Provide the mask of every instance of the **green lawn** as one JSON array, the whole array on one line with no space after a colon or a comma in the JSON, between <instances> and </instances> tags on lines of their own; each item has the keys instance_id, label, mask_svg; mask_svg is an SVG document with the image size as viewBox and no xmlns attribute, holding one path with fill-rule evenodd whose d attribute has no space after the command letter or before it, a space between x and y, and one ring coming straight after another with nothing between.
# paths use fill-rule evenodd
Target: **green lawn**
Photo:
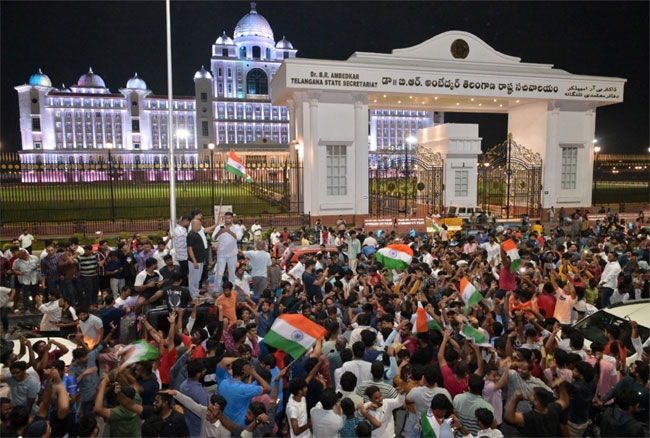
<instances>
[{"instance_id":1,"label":"green lawn","mask_svg":"<svg viewBox=\"0 0 650 438\"><path fill-rule=\"evenodd\" d=\"M111 218L111 186L99 183L72 183L63 185L36 185L4 186L0 192L2 222L7 223L21 221L54 221L99 220ZM165 182L155 183L116 183L113 188L116 219L124 218L138 219L167 217L169 213L169 185ZM265 199L258 191L258 187L250 184L215 184L214 191L215 204L219 205L223 189L223 205L232 205L239 214L248 215L268 213L282 213L283 209L279 202ZM202 208L206 213L211 211L211 187L209 183L191 182L176 182L176 197L177 211L189 211L194 208Z\"/></svg>"}]
</instances>

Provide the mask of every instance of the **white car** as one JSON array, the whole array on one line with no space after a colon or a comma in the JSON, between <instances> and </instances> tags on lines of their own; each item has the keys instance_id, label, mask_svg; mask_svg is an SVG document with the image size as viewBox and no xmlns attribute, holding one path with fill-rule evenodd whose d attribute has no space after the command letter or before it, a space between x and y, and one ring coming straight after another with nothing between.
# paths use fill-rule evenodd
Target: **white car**
<instances>
[{"instance_id":1,"label":"white car","mask_svg":"<svg viewBox=\"0 0 650 438\"><path fill-rule=\"evenodd\" d=\"M597 311L575 324L574 328L585 336L584 347L587 351L593 341L600 341L603 345L609 342L604 332L606 328L612 326L619 326L621 331L620 339L624 344L627 349L628 356L626 362L629 364L641 359L631 341L631 329L630 321L636 321L638 325L639 337L643 347L650 345L650 299L628 301L624 303L619 303Z\"/></svg>"}]
</instances>

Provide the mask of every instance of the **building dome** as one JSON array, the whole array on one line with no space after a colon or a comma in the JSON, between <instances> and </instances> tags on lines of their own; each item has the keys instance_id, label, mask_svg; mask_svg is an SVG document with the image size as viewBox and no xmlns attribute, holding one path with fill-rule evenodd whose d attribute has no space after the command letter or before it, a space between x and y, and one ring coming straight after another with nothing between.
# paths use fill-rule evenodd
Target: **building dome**
<instances>
[{"instance_id":1,"label":"building dome","mask_svg":"<svg viewBox=\"0 0 650 438\"><path fill-rule=\"evenodd\" d=\"M227 35L225 31L223 31L222 35L218 37L215 43L215 44L220 45L234 45L234 43L232 39Z\"/></svg>"},{"instance_id":2,"label":"building dome","mask_svg":"<svg viewBox=\"0 0 650 438\"><path fill-rule=\"evenodd\" d=\"M76 85L79 87L97 87L106 88L104 81L101 77L93 72L91 67L88 72L80 77Z\"/></svg>"},{"instance_id":3,"label":"building dome","mask_svg":"<svg viewBox=\"0 0 650 438\"><path fill-rule=\"evenodd\" d=\"M126 88L128 89L132 89L147 90L147 85L145 81L138 77L137 71L134 76L127 81Z\"/></svg>"},{"instance_id":4,"label":"building dome","mask_svg":"<svg viewBox=\"0 0 650 438\"><path fill-rule=\"evenodd\" d=\"M274 41L273 32L267 20L256 11L256 3L251 2L251 11L240 20L237 25L234 32L234 38L236 39L240 37L255 36L263 37Z\"/></svg>"},{"instance_id":5,"label":"building dome","mask_svg":"<svg viewBox=\"0 0 650 438\"><path fill-rule=\"evenodd\" d=\"M40 86L51 87L52 85L50 78L45 74L44 74L40 68L39 67L38 73L36 73L30 76L29 81L29 85L36 86Z\"/></svg>"},{"instance_id":6,"label":"building dome","mask_svg":"<svg viewBox=\"0 0 650 438\"><path fill-rule=\"evenodd\" d=\"M211 73L204 68L204 66L202 66L202 68L194 74L194 79L212 79L212 77Z\"/></svg>"},{"instance_id":7,"label":"building dome","mask_svg":"<svg viewBox=\"0 0 650 438\"><path fill-rule=\"evenodd\" d=\"M293 46L291 42L289 41L283 36L283 39L277 42L276 47L278 49L293 49Z\"/></svg>"}]
</instances>

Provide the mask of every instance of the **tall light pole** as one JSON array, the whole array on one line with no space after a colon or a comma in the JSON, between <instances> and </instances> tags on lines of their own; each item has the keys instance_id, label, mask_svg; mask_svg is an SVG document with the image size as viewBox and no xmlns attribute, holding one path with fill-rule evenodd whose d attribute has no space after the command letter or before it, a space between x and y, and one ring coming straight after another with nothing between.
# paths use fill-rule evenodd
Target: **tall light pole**
<instances>
[{"instance_id":1,"label":"tall light pole","mask_svg":"<svg viewBox=\"0 0 650 438\"><path fill-rule=\"evenodd\" d=\"M406 138L405 147L405 200L404 211L405 217L408 216L408 184L410 176L409 159L409 148L416 144L417 138L411 135Z\"/></svg>"},{"instance_id":2,"label":"tall light pole","mask_svg":"<svg viewBox=\"0 0 650 438\"><path fill-rule=\"evenodd\" d=\"M210 163L210 168L211 190L211 210L214 216L215 197L215 193L214 180L215 180L214 173L214 155L215 143L211 142L208 145L211 154ZM215 222L217 218L214 218Z\"/></svg>"},{"instance_id":3,"label":"tall light pole","mask_svg":"<svg viewBox=\"0 0 650 438\"><path fill-rule=\"evenodd\" d=\"M594 187L594 196L593 203L595 207L597 203L597 194L598 174L599 170L598 161L598 155L601 150L600 146L596 145L595 147L594 145L594 169L593 173Z\"/></svg>"},{"instance_id":4,"label":"tall light pole","mask_svg":"<svg viewBox=\"0 0 650 438\"><path fill-rule=\"evenodd\" d=\"M115 211L114 190L113 181L114 173L114 169L112 155L113 144L110 140L104 145L107 150L108 161L107 164L109 183L110 187L111 205L111 217L113 222L115 222Z\"/></svg>"},{"instance_id":5,"label":"tall light pole","mask_svg":"<svg viewBox=\"0 0 650 438\"><path fill-rule=\"evenodd\" d=\"M165 0L166 24L166 43L167 65L167 77L168 93L167 97L168 111L167 136L168 142L169 177L170 195L170 233L172 236L176 225L176 205L175 174L174 149L172 136L173 114L173 103L172 66L171 33L171 17L170 6L171 0Z\"/></svg>"}]
</instances>

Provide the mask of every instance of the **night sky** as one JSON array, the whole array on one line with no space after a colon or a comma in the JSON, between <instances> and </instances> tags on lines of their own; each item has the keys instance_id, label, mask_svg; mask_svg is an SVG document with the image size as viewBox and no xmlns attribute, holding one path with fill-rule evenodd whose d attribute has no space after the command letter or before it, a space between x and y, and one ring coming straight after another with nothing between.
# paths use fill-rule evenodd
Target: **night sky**
<instances>
[{"instance_id":1,"label":"night sky","mask_svg":"<svg viewBox=\"0 0 650 438\"><path fill-rule=\"evenodd\" d=\"M649 153L649 2L524 2L405 2L401 1L325 2L310 1L294 2L258 1L257 10L271 24L276 42L284 36L298 49L298 58L344 60L356 51L388 53L393 49L413 46L443 32L457 30L473 33L499 52L521 58L522 62L549 64L575 74L628 78L623 103L598 108L596 123L596 136L605 153ZM20 140L16 86L26 82L41 67L56 87L73 85L90 67L102 77L111 91L117 92L136 71L155 94L166 94L165 1L102 1L66 2L2 1L0 5L1 109L0 137L3 150L20 150ZM205 1L172 1L173 84L175 95L194 95L193 74L203 65L209 67L212 42L225 30L231 38L237 22L250 10L249 2ZM479 122L484 150L506 139L507 115L447 114L446 122Z\"/></svg>"}]
</instances>

